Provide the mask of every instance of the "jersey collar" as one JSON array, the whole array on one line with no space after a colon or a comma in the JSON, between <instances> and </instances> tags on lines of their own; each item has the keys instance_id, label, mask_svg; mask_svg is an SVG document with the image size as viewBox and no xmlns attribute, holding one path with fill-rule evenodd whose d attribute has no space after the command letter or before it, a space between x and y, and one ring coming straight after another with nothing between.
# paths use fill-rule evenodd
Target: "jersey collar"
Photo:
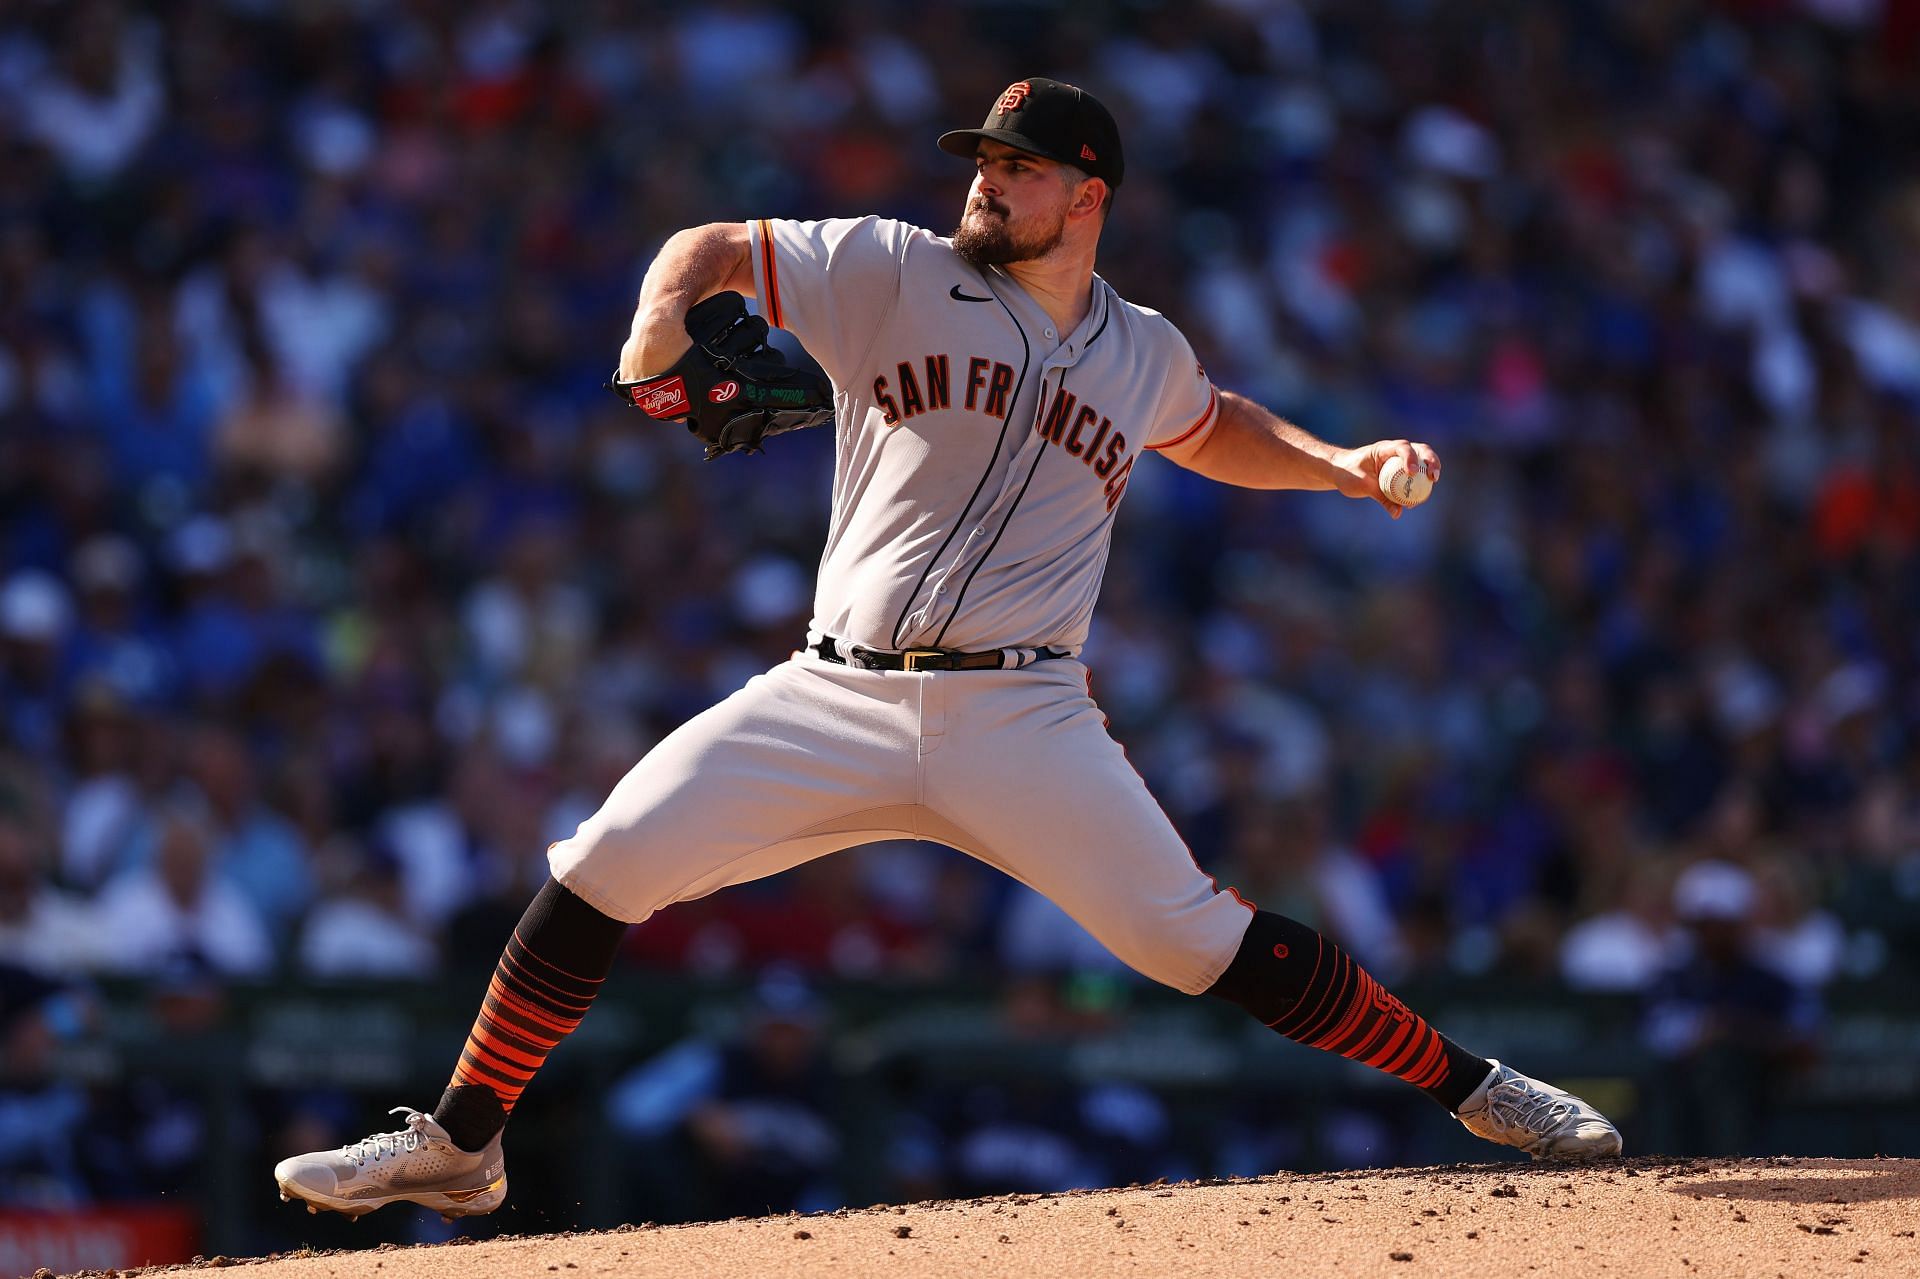
<instances>
[{"instance_id":1,"label":"jersey collar","mask_svg":"<svg viewBox=\"0 0 1920 1279\"><path fill-rule=\"evenodd\" d=\"M1055 333L1052 319L1031 295L1010 274L996 266L979 270L978 274L1007 305L1009 311L1037 350L1047 352L1043 361L1050 366L1063 367L1074 365L1098 339L1110 320L1114 294L1110 286L1097 272L1092 276L1090 308L1080 324L1062 339Z\"/></svg>"}]
</instances>

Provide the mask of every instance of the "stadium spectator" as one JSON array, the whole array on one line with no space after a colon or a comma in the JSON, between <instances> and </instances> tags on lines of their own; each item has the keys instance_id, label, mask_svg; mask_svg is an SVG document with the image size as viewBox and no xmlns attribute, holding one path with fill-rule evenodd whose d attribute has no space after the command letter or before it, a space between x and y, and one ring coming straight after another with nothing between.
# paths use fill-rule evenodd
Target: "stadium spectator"
<instances>
[{"instance_id":1,"label":"stadium spectator","mask_svg":"<svg viewBox=\"0 0 1920 1279\"><path fill-rule=\"evenodd\" d=\"M224 977L260 977L271 969L276 958L268 926L245 894L214 871L215 835L204 816L188 806L178 805L161 811L152 856L148 865L124 871L100 891L97 923L108 967L124 974L152 973L169 963L193 963Z\"/></svg>"},{"instance_id":2,"label":"stadium spectator","mask_svg":"<svg viewBox=\"0 0 1920 1279\"><path fill-rule=\"evenodd\" d=\"M300 938L297 961L301 972L319 979L366 978L389 980L415 980L438 969L438 956L431 940L406 914L399 863L391 850L376 843L362 850L354 861L340 869L346 878L339 888L320 897L308 914Z\"/></svg>"},{"instance_id":3,"label":"stadium spectator","mask_svg":"<svg viewBox=\"0 0 1920 1279\"><path fill-rule=\"evenodd\" d=\"M72 1038L92 1016L90 1004L79 990L35 972L0 962L0 1199L20 1209L59 1210L85 1206L91 1194L84 1157L84 1137L91 1110L85 1088L55 1070L55 1052L62 1041Z\"/></svg>"},{"instance_id":4,"label":"stadium spectator","mask_svg":"<svg viewBox=\"0 0 1920 1279\"><path fill-rule=\"evenodd\" d=\"M66 728L68 781L61 817L59 878L73 888L90 893L115 874L135 864L147 845L149 815L153 801L153 766L158 746L157 717L143 716L104 687L92 684L70 703Z\"/></svg>"},{"instance_id":5,"label":"stadium spectator","mask_svg":"<svg viewBox=\"0 0 1920 1279\"><path fill-rule=\"evenodd\" d=\"M841 1141L830 1108L830 1071L822 1050L822 1010L803 980L790 970L775 969L762 976L738 1034L721 1039L693 1038L673 1047L618 1080L607 1100L608 1116L621 1131L638 1142L636 1163L645 1175L639 1201L685 1212L693 1204L710 1205L727 1215L798 1210L838 1203L827 1180Z\"/></svg>"},{"instance_id":6,"label":"stadium spectator","mask_svg":"<svg viewBox=\"0 0 1920 1279\"><path fill-rule=\"evenodd\" d=\"M74 687L83 692L95 688L136 704L152 705L163 701L171 694L174 675L172 657L140 599L145 570L139 552L128 539L116 534L99 534L80 545L72 556L71 574L77 596L77 623L70 659Z\"/></svg>"},{"instance_id":7,"label":"stadium spectator","mask_svg":"<svg viewBox=\"0 0 1920 1279\"><path fill-rule=\"evenodd\" d=\"M0 963L56 980L69 980L99 967L101 940L88 903L56 887L50 879L51 861L40 838L24 821L0 814Z\"/></svg>"},{"instance_id":8,"label":"stadium spectator","mask_svg":"<svg viewBox=\"0 0 1920 1279\"><path fill-rule=\"evenodd\" d=\"M0 718L11 741L43 758L57 758L59 728L67 692L65 647L71 623L71 606L65 587L48 573L27 569L0 585Z\"/></svg>"},{"instance_id":9,"label":"stadium spectator","mask_svg":"<svg viewBox=\"0 0 1920 1279\"><path fill-rule=\"evenodd\" d=\"M1684 955L1685 939L1674 923L1671 904L1672 872L1662 863L1649 861L1626 868L1625 886L1618 903L1578 922L1567 931L1560 945L1559 962L1561 977L1573 989L1638 993L1647 990Z\"/></svg>"},{"instance_id":10,"label":"stadium spectator","mask_svg":"<svg viewBox=\"0 0 1920 1279\"><path fill-rule=\"evenodd\" d=\"M1790 1071L1810 1060L1819 1010L1814 993L1793 983L1757 952L1760 887L1749 872L1728 862L1706 858L1686 868L1674 883L1673 911L1688 933L1689 954L1657 981L1648 994L1645 1036L1648 1045L1663 1061L1661 1086L1651 1093L1664 1115L1663 1131L1684 1148L1712 1155L1749 1154L1770 1096Z\"/></svg>"},{"instance_id":11,"label":"stadium spectator","mask_svg":"<svg viewBox=\"0 0 1920 1279\"><path fill-rule=\"evenodd\" d=\"M165 99L157 24L127 14L124 6L107 0L78 4L60 56L29 77L22 94L24 132L53 152L76 182L92 186L110 183L137 158L140 149L161 123Z\"/></svg>"},{"instance_id":12,"label":"stadium spectator","mask_svg":"<svg viewBox=\"0 0 1920 1279\"><path fill-rule=\"evenodd\" d=\"M204 803L205 816L215 835L214 872L241 889L270 928L282 928L308 910L315 890L307 850L292 824L269 806L247 746L232 730L209 725L196 733L189 749L188 771L196 799Z\"/></svg>"},{"instance_id":13,"label":"stadium spectator","mask_svg":"<svg viewBox=\"0 0 1920 1279\"><path fill-rule=\"evenodd\" d=\"M1329 800L1323 793L1307 792L1277 805L1249 805L1232 825L1221 875L1249 900L1309 924L1340 943L1385 980L1401 977L1407 972L1407 955L1383 885L1374 867L1336 840L1330 826Z\"/></svg>"}]
</instances>

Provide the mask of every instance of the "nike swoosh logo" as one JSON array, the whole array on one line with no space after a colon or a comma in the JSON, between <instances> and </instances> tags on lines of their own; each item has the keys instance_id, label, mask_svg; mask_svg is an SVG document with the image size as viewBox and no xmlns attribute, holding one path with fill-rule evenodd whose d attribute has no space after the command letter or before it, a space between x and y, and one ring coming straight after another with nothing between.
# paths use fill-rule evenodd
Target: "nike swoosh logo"
<instances>
[{"instance_id":1,"label":"nike swoosh logo","mask_svg":"<svg viewBox=\"0 0 1920 1279\"><path fill-rule=\"evenodd\" d=\"M950 289L950 295L954 300L974 302L988 302L993 301L993 297L978 297L963 293L957 284Z\"/></svg>"}]
</instances>

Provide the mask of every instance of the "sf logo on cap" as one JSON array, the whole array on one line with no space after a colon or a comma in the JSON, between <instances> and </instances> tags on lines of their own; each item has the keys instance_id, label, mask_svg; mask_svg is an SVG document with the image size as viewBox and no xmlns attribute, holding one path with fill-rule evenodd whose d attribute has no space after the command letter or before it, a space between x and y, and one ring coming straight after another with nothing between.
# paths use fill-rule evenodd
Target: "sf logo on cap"
<instances>
[{"instance_id":1,"label":"sf logo on cap","mask_svg":"<svg viewBox=\"0 0 1920 1279\"><path fill-rule=\"evenodd\" d=\"M1032 90L1029 82L1023 81L1011 85L1005 91L998 103L996 109L998 113L1005 114L1018 110Z\"/></svg>"}]
</instances>

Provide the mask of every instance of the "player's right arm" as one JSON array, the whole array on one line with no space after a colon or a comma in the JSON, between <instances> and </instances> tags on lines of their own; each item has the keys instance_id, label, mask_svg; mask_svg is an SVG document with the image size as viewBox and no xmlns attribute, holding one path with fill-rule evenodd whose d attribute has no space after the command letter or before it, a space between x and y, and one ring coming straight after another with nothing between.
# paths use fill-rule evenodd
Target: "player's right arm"
<instances>
[{"instance_id":1,"label":"player's right arm","mask_svg":"<svg viewBox=\"0 0 1920 1279\"><path fill-rule=\"evenodd\" d=\"M647 271L629 337L620 355L619 378L628 381L656 375L671 367L692 345L683 327L687 310L707 297L730 290L761 300L760 312L770 325L792 333L827 374L841 385L854 374L899 297L903 261L911 239L927 234L903 223L871 216L820 221L761 219L749 224L717 223L680 232L669 239Z\"/></svg>"},{"instance_id":2,"label":"player's right arm","mask_svg":"<svg viewBox=\"0 0 1920 1279\"><path fill-rule=\"evenodd\" d=\"M646 272L630 331L620 355L619 379L634 380L654 375L673 366L692 345L684 324L689 308L718 293L730 291L756 297L748 227L743 223L714 223L677 232L669 238Z\"/></svg>"}]
</instances>

